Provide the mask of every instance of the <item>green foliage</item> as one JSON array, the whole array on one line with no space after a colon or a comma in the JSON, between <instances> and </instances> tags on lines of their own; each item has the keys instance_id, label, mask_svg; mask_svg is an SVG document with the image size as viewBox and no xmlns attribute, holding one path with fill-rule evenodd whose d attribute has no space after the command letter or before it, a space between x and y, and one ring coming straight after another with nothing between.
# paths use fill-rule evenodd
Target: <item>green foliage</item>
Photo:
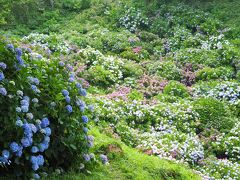
<instances>
[{"instance_id":1,"label":"green foliage","mask_svg":"<svg viewBox=\"0 0 240 180\"><path fill-rule=\"evenodd\" d=\"M226 131L232 128L234 124L234 119L232 119L230 111L224 103L213 98L199 98L193 102L194 109L199 115L200 123L201 121L200 129L211 128L217 129L222 131Z\"/></svg>"},{"instance_id":2,"label":"green foliage","mask_svg":"<svg viewBox=\"0 0 240 180\"><path fill-rule=\"evenodd\" d=\"M182 84L176 81L170 81L165 87L163 90L163 93L169 95L178 97L183 98L189 97L189 94L187 89L186 86L185 86Z\"/></svg>"},{"instance_id":3,"label":"green foliage","mask_svg":"<svg viewBox=\"0 0 240 180\"><path fill-rule=\"evenodd\" d=\"M63 3L63 8L65 8L72 11L77 11L85 9L90 7L91 3L91 0L63 0L62 5Z\"/></svg>"},{"instance_id":4,"label":"green foliage","mask_svg":"<svg viewBox=\"0 0 240 180\"><path fill-rule=\"evenodd\" d=\"M181 76L181 72L178 68L174 62L168 61L158 61L154 62L150 62L150 64L148 66L148 71L149 73L160 77L169 80L180 80Z\"/></svg>"},{"instance_id":5,"label":"green foliage","mask_svg":"<svg viewBox=\"0 0 240 180\"><path fill-rule=\"evenodd\" d=\"M98 165L93 167L92 171L88 174L80 172L81 173L71 173L67 175L61 176L61 178L68 179L97 179L105 179L103 180L117 179L121 178L122 179L174 179L199 180L202 178L193 172L183 164L179 164L171 161L160 159L157 157L150 156L143 154L136 150L127 146L118 140L112 137L105 135L104 132L100 132L97 128L93 128L91 132L94 136L96 140L95 148L93 150L94 154L101 153L106 153L106 155L111 154L114 150L106 152L101 151L99 152L100 147L109 147L112 145L116 145L120 151L115 153L119 155L114 156L109 159L109 165ZM52 177L48 177L48 179L59 179L60 176L56 176Z\"/></svg>"},{"instance_id":6,"label":"green foliage","mask_svg":"<svg viewBox=\"0 0 240 180\"><path fill-rule=\"evenodd\" d=\"M197 70L196 79L199 80L213 80L217 79L228 80L232 79L234 76L234 69L231 67L224 67L212 68L206 67L202 69L198 71Z\"/></svg>"}]
</instances>

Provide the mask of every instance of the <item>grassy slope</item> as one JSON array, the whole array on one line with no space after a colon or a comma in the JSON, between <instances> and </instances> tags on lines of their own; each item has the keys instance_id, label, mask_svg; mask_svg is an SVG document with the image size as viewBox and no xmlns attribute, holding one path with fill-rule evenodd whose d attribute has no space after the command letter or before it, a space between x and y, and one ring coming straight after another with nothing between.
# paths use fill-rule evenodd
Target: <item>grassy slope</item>
<instances>
[{"instance_id":1,"label":"grassy slope","mask_svg":"<svg viewBox=\"0 0 240 180\"><path fill-rule=\"evenodd\" d=\"M95 136L95 144L93 149L92 149L94 153L98 153L99 150L112 144L117 145L123 151L121 152L108 154L110 164L106 165L99 165L95 166L95 169L92 169L92 174L88 175L81 173L77 174L75 173L71 173L62 177L61 179L93 179L100 180L120 179L137 179L141 180L160 179L172 179L193 180L202 179L197 175L195 174L183 164L177 164L166 160L162 160L158 157L150 156L141 153L136 150L125 145L117 139L110 137L103 133L100 133L97 128L93 128L90 133ZM52 179L59 179L59 177L52 177Z\"/></svg>"}]
</instances>

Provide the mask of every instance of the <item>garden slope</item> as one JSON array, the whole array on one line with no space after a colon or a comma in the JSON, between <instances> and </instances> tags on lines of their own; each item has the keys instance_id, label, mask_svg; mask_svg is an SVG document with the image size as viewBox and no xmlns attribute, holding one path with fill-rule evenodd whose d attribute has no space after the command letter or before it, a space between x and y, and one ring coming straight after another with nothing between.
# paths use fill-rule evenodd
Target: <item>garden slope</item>
<instances>
[{"instance_id":1,"label":"garden slope","mask_svg":"<svg viewBox=\"0 0 240 180\"><path fill-rule=\"evenodd\" d=\"M100 132L98 128L94 127L90 132L95 138L96 143L92 151L97 154L100 150L104 151L106 149L110 146L115 147L111 152L108 152L109 161L109 165L101 165L97 166L93 169L89 175L81 173L70 173L61 179L92 179L100 180L122 179L120 180L129 179L135 179L144 180L157 179L194 180L201 180L200 176L196 175L193 171L189 169L182 164L177 164L166 160L162 160L156 157L146 155L141 153L134 149L127 146L118 140L114 138L107 136L104 132ZM59 179L59 176L53 176L52 179Z\"/></svg>"}]
</instances>

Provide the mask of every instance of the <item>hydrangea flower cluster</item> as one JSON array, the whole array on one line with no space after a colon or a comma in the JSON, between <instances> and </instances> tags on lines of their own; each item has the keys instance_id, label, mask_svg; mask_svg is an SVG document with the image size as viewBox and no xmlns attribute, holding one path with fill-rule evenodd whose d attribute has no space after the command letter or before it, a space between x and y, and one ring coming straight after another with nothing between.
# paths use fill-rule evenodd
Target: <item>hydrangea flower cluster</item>
<instances>
[{"instance_id":1,"label":"hydrangea flower cluster","mask_svg":"<svg viewBox=\"0 0 240 180\"><path fill-rule=\"evenodd\" d=\"M239 83L231 82L224 82L220 83L212 88L204 89L200 86L196 86L194 89L194 96L200 96L213 97L221 100L225 100L232 104L234 104L236 105L240 103L240 87Z\"/></svg>"},{"instance_id":2,"label":"hydrangea flower cluster","mask_svg":"<svg viewBox=\"0 0 240 180\"><path fill-rule=\"evenodd\" d=\"M127 9L124 15L124 16L119 19L119 23L131 32L135 32L138 28L145 28L149 26L149 19L143 15L141 11L136 9L132 7L129 8L127 7L124 8Z\"/></svg>"},{"instance_id":3,"label":"hydrangea flower cluster","mask_svg":"<svg viewBox=\"0 0 240 180\"><path fill-rule=\"evenodd\" d=\"M27 36L23 37L22 40L26 42L31 43L32 46L38 46L40 47L48 53L50 54L53 52L60 52L65 54L69 54L71 50L70 46L65 42L59 39L54 35L49 35L36 33L32 33ZM34 54L32 55L38 59L40 59L43 57L39 54L35 55Z\"/></svg>"}]
</instances>

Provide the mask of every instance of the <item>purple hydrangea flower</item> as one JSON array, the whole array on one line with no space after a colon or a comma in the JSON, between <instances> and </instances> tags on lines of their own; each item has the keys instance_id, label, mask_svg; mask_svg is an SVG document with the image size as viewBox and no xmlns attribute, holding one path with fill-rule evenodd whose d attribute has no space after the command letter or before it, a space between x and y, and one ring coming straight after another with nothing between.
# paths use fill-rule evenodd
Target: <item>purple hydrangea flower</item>
<instances>
[{"instance_id":1,"label":"purple hydrangea flower","mask_svg":"<svg viewBox=\"0 0 240 180\"><path fill-rule=\"evenodd\" d=\"M65 64L64 62L60 61L59 64L59 66L63 67Z\"/></svg>"},{"instance_id":2,"label":"purple hydrangea flower","mask_svg":"<svg viewBox=\"0 0 240 180\"><path fill-rule=\"evenodd\" d=\"M101 161L102 159L103 164L104 164L108 163L108 159L106 155L102 154L100 156Z\"/></svg>"},{"instance_id":3,"label":"purple hydrangea flower","mask_svg":"<svg viewBox=\"0 0 240 180\"><path fill-rule=\"evenodd\" d=\"M91 158L90 157L88 154L84 154L83 157L85 161L90 161Z\"/></svg>"}]
</instances>

